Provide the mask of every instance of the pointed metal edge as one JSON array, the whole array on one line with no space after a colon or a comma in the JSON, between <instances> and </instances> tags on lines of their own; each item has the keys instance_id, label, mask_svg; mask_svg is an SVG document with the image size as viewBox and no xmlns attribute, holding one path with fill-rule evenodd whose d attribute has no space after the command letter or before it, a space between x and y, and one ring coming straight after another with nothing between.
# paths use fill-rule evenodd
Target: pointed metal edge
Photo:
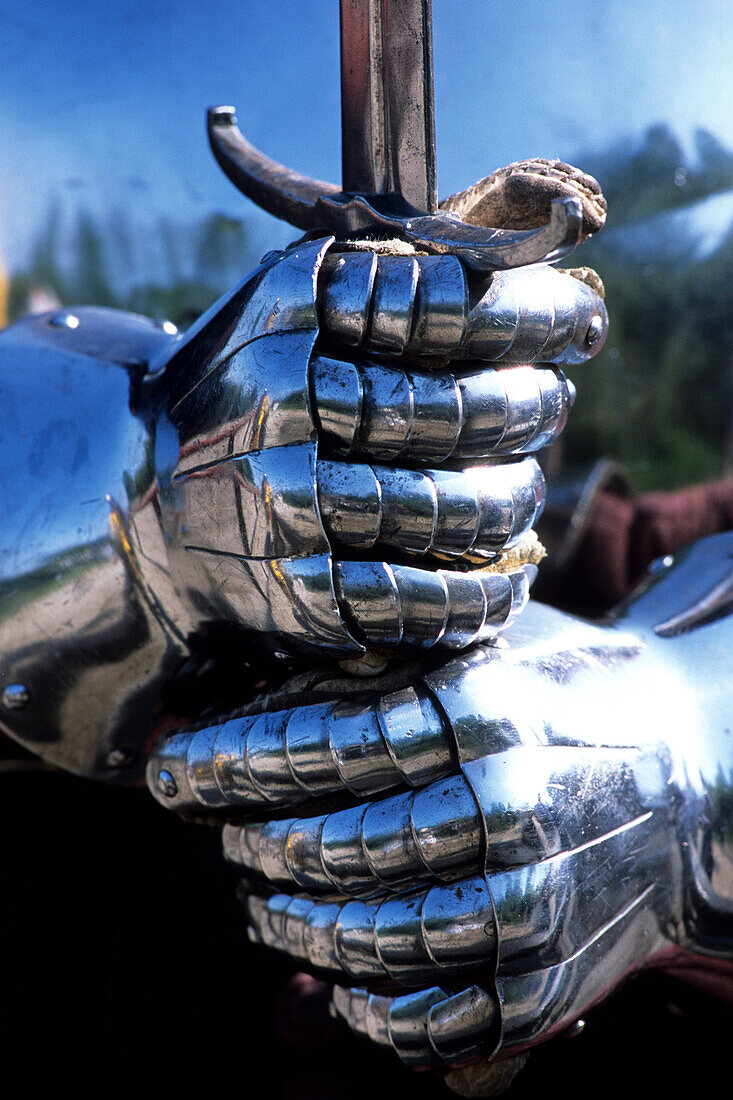
<instances>
[{"instance_id":1,"label":"pointed metal edge","mask_svg":"<svg viewBox=\"0 0 733 1100\"><path fill-rule=\"evenodd\" d=\"M307 177L288 168L263 154L245 139L238 127L234 108L228 106L212 107L207 111L207 131L210 145L215 158L226 175L238 190L267 212L303 230L310 230L323 226L323 216L316 208L319 199L326 195L340 194L340 189L337 185Z\"/></svg>"}]
</instances>

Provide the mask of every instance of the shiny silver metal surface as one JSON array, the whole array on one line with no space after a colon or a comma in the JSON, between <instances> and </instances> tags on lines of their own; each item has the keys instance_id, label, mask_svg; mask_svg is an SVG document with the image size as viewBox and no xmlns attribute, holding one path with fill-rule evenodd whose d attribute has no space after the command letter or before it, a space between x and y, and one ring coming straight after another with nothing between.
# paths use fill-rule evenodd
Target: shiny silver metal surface
<instances>
[{"instance_id":1,"label":"shiny silver metal surface","mask_svg":"<svg viewBox=\"0 0 733 1100\"><path fill-rule=\"evenodd\" d=\"M731 614L730 604L709 595L729 591L733 569L733 534L708 539L678 555L674 565L651 573L647 587L606 626L595 626L534 603L506 633L503 648L480 646L446 664L425 668L408 685L381 693L378 678L350 702L315 703L243 718L192 734L178 733L158 747L148 766L153 791L163 770L178 790L158 800L184 811L225 815L224 851L246 873L241 888L254 938L337 980L333 1004L353 1028L390 1047L411 1066L450 1065L470 1055L512 1055L562 1030L636 969L678 963L704 971L713 959L733 959L733 830L729 809L733 788ZM257 774L257 789L228 777ZM682 621L685 629L658 629Z\"/></svg>"},{"instance_id":2,"label":"shiny silver metal surface","mask_svg":"<svg viewBox=\"0 0 733 1100\"><path fill-rule=\"evenodd\" d=\"M510 631L511 648L525 646L523 661L510 668L510 651L497 651L477 664L452 664L451 675L436 673L434 654L414 683L379 697L375 722L365 708L351 702L337 715L343 722L332 728L322 707L310 706L291 711L283 731L276 717L247 733L248 754L239 755L238 731L230 727L215 738L215 803L220 789L247 792L224 832L229 855L240 861L256 881L252 895L266 898L269 940L318 966L343 966L341 958L364 964L366 983L387 951L392 989L336 988L333 1001L354 1029L394 1049L406 1063L448 1065L496 1048L502 1026L514 1049L564 1028L577 1004L586 1004L639 964L640 954L657 943L663 922L655 893L669 879L691 884L684 904L671 906L674 918L664 932L696 951L717 948L730 929L730 904L725 901L730 865L729 767L719 783L711 762L722 757L728 741L703 752L704 766L692 758L712 738L691 736L715 724L695 701L701 694L720 701L722 688L731 682L723 646L701 667L709 634L706 632L729 614L730 577L700 565L707 587L694 589L694 570L681 577L686 594L676 601L663 591L658 605L637 624L617 626L634 638L631 652L578 645L584 651L577 662L576 638L557 639L567 625L531 612L522 637ZM316 427L316 461L286 463L260 461L254 430L213 495L215 520L207 513L212 497L199 493L193 476L183 505L198 541L214 528L249 554L283 548L289 529L312 521L317 509L330 548L336 547L355 494L334 500L338 458L348 456L343 482L359 476L351 462L392 464L399 456L406 468L385 467L395 479L413 474L412 464L473 463L476 459L534 452L562 429L573 389L560 373L544 367L475 372L476 398L464 364L431 372L409 360L422 355L462 359L469 344L467 297L459 291L466 283L463 266L454 255L419 257L416 294L387 296L390 286L401 289L407 280L386 271L380 297L354 286L349 265L339 257L349 296L333 281L318 280L319 340L311 356L308 373L310 416ZM141 701L123 698L122 688L139 685L163 644L155 631L162 630L173 670L185 653L192 606L200 613L195 577L181 598L174 585L165 588L169 559L162 539L148 552L161 530L155 497L135 513L136 544L127 537L112 540L111 551L126 568L124 609L117 615L118 588L112 583L85 608L82 571L55 555L54 526L62 504L76 521L95 494L78 492L77 456L59 458L59 438L52 433L27 466L40 470L44 453L62 474L55 480L56 499L40 495L38 472L30 478L26 516L36 509L46 517L44 580L58 585L58 600L44 604L24 573L13 574L8 614L14 613L13 600L21 593L24 602L18 621L40 632L31 636L41 675L31 685L0 681L12 731L18 733L14 713L32 708L35 730L45 729L49 738L32 746L66 765L104 775L118 774L129 759L129 730L137 736L148 730L157 688ZM398 969L424 963L429 944L432 965L437 941L455 947L458 963L467 932L451 923L457 902L448 894L441 922L417 929L405 895L419 891L422 918L426 899L441 884L481 878L482 893L487 885L503 922L483 935L492 952L488 964L476 968L467 950L467 973L448 969L442 982L443 966L419 979L422 985L403 985L411 973ZM485 352L470 352L495 363L522 362L523 346L535 349L532 358L582 350L582 326L566 321L546 340L550 298L543 302L533 290L522 314L504 281L491 282L496 298L483 315ZM668 805L684 858L705 868L704 874L674 865L669 876L666 842L653 854L660 816L656 799L664 753L654 739L662 735L683 746ZM117 421L110 426L102 412L108 391L94 380L86 386L89 405L75 395L66 404L92 441L92 462L102 450L114 450ZM624 733L612 746L546 743L569 694L580 690L583 702L566 708L579 741L597 721ZM277 192L295 183L280 207L286 217L302 202L305 228L312 224L311 196L297 192L298 181L287 169L274 179L273 162L260 158L265 185L269 174L276 186L262 189L265 204L274 207ZM405 226L387 211L359 202L334 204L338 226ZM486 595L466 574L451 575L450 584L472 589L461 606L462 629L454 634L459 647L471 636L472 624L485 614ZM33 422L40 414L39 439L52 409L63 407L24 348L26 365L36 371L34 405L29 405ZM528 687L529 668L537 678L558 684L556 696L548 691L548 705L558 702L558 717L549 721ZM78 746L95 733L105 705L114 729L97 756L82 758ZM165 126L154 142L165 160L183 166L179 190L190 187L190 159L176 145L166 152ZM47 670L62 684L61 703L49 708L49 721L35 709L39 695L45 699ZM203 732L190 758L205 794L210 740ZM14 441L20 464L8 478L7 494L22 497L26 480L17 475L25 465L24 431ZM241 484L258 491L256 517L232 519L231 500L247 500ZM424 618L431 624L438 612L440 586L427 580L421 596ZM411 543L427 531L428 510L405 513ZM63 328L85 331L83 311L64 311L50 323ZM629 683L618 669L638 661L645 671L626 700L622 693ZM179 795L175 776L164 767L156 784L167 801ZM273 479L285 478L273 532L268 489ZM637 700L650 746L627 744L629 730L636 728ZM594 348L606 331L598 314L591 316L584 342ZM337 789L339 808L328 813L309 801ZM106 361L113 345L119 318L105 325L101 357ZM376 355L401 348L407 362L368 361L359 352ZM361 280L376 279L380 265L374 254L362 259ZM310 605L316 598L299 573L287 596L294 592ZM314 398L317 359L338 365L318 378L329 387ZM686 635L700 651L696 666L693 650L662 649ZM85 642L101 620L125 628ZM505 242L514 252L504 258L497 247L490 260L497 264L518 258L517 237ZM589 941L585 914L592 909L604 923ZM548 245L551 234L526 236L533 253ZM619 805L627 822L614 829L605 812ZM82 394L90 377L73 361L67 375L76 375ZM107 113L105 133L124 112L118 100ZM68 610L79 616L80 628L64 638ZM481 690L479 682L495 661L501 671ZM109 175L89 158L88 179ZM317 196L340 193L338 187L315 183ZM151 357L161 361L150 348L140 354L133 375ZM133 629L148 614L151 639ZM578 771L562 760L562 752L578 753ZM237 623L250 612L246 599L235 607ZM501 976L494 982L498 943L502 939ZM164 209L171 209L168 177L162 186ZM507 812L499 792L514 800L516 815ZM19 639L6 629L5 637L13 656ZM81 132L90 129L86 108L79 113ZM237 577L219 576L224 587L237 588ZM223 144L232 127L219 127L216 140ZM370 312L378 305L376 330L370 335ZM598 753L597 784L595 766L579 754ZM59 128L72 136L74 113ZM11 527L12 548L26 539ZM492 118L512 114L493 103ZM137 487L124 480L131 501L137 499ZM649 649L650 622L660 646ZM113 399L128 411L122 387ZM488 735L496 748L490 758L484 754ZM332 474L327 485L319 473L328 463ZM487 862L487 836L492 837L493 863ZM208 71L211 66L188 64L185 71ZM544 764L558 748L555 771ZM316 495L303 506L303 485ZM469 432L465 411L477 406ZM349 629L353 612L338 608ZM202 584L204 599L210 599L210 577ZM383 499L374 504L382 529ZM597 20L589 20L595 42L599 40ZM571 36L578 44L585 38L582 26ZM537 785L543 800L538 810L532 785ZM357 393L344 400L347 379ZM461 501L450 500L452 522ZM553 660L552 646L556 644L565 656ZM364 905L344 912L350 898ZM116 523L125 520L125 507L115 513ZM60 359L52 365L63 370L70 360ZM78 103L89 102L88 94L73 96ZM241 148L235 139L230 146L237 156ZM514 773L514 784L504 781L505 773ZM613 880L608 884L607 866L612 863ZM643 876L656 878L651 891Z\"/></svg>"},{"instance_id":3,"label":"shiny silver metal surface","mask_svg":"<svg viewBox=\"0 0 733 1100\"><path fill-rule=\"evenodd\" d=\"M155 589L141 577L139 532L154 522L150 494L155 481L149 425L133 409L147 360L170 346L170 337L150 320L109 310L80 308L63 313L31 317L0 333L3 397L0 442L4 473L0 481L2 532L0 548L0 728L49 761L78 772L122 780L140 775L162 685L172 678L186 653L175 593L170 590L163 613Z\"/></svg>"},{"instance_id":4,"label":"shiny silver metal surface","mask_svg":"<svg viewBox=\"0 0 733 1100\"><path fill-rule=\"evenodd\" d=\"M436 463L477 460L534 452L551 443L562 431L575 395L563 373L544 366L489 370L424 372L365 360L354 364L319 356L312 360L311 385L315 395L317 420L329 448L350 457L369 454L380 460Z\"/></svg>"},{"instance_id":5,"label":"shiny silver metal surface","mask_svg":"<svg viewBox=\"0 0 733 1100\"><path fill-rule=\"evenodd\" d=\"M3 446L6 470L26 463L42 489L5 488L0 686L4 729L44 757L80 773L125 778L136 772L156 726L171 721L163 696L185 662L219 626L228 626L233 649L257 641L303 655L375 659L369 650L456 649L494 637L522 610L534 570L530 529L544 503L544 482L534 459L515 460L552 440L563 427L573 392L561 374L535 361L581 362L601 346L607 324L602 301L583 284L544 267L489 277L473 274L557 257L579 240L579 203L573 198L552 203L549 225L524 231L483 230L436 211L429 0L373 0L367 7L342 3L345 192L277 168L245 144L229 107L210 112L209 132L219 161L258 202L306 227L333 224L343 236L362 228L402 237L399 247L360 242L339 245L327 234L273 254L180 337L172 325L101 311L68 308L4 332L0 356L9 376ZM256 803L285 799L320 774L320 758L301 760L307 782L289 770L285 728L263 718L247 736L246 777L231 746L225 787ZM192 739L185 777L161 767L157 789L164 799L218 803L220 789L207 769L211 733ZM375 788L364 742L356 752L347 741L330 746L340 775L352 791ZM385 757L378 782L392 783L394 767ZM497 371L493 363L521 364L515 371Z\"/></svg>"},{"instance_id":6,"label":"shiny silver metal surface","mask_svg":"<svg viewBox=\"0 0 733 1100\"><path fill-rule=\"evenodd\" d=\"M397 448L394 418L371 416L376 384L405 374L319 355L319 303L330 300L329 281L319 278L331 242L315 240L271 259L182 339L167 364L146 381L150 403L162 408L157 428L158 497L170 569L193 623L236 622L243 630L269 635L285 648L357 655L369 647L459 646L493 635L514 616L526 598L530 567L489 575L438 568L433 555L441 553L489 562L524 538L544 503L544 482L534 459L460 472L347 464L320 456L331 441L330 428L361 436L363 454L401 451L413 425L405 420L402 448ZM440 384L459 401L466 415L455 425L474 452L495 449L509 455L537 437L548 438L563 425L567 403L560 379L517 377L509 394L501 380L492 386L505 398L487 443L479 395L473 405L468 394L479 392L490 366L474 372L460 385L437 370L428 385ZM410 257L383 255L366 269L363 252L345 253L336 263L354 267L356 283L372 285L384 308L369 312L369 338L394 355L402 357L410 328L415 285L388 305L390 289L400 286L407 266L417 280L419 268ZM416 554L415 562L361 560L366 550L389 548L391 554ZM465 279L448 284L457 288L458 302L438 304L451 316L466 305ZM447 350L446 328L441 329L440 350ZM363 417L371 418L369 434L361 432ZM448 421L455 419L450 397L446 401Z\"/></svg>"},{"instance_id":7,"label":"shiny silver metal surface","mask_svg":"<svg viewBox=\"0 0 733 1100\"><path fill-rule=\"evenodd\" d=\"M592 288L567 273L544 264L480 276L467 272L456 257L376 255L367 251L347 252L332 251L324 264L320 305L323 328L345 343L368 352L384 352L519 364L541 361L576 365L596 354L607 337L608 319L603 301Z\"/></svg>"},{"instance_id":8,"label":"shiny silver metal surface","mask_svg":"<svg viewBox=\"0 0 733 1100\"><path fill-rule=\"evenodd\" d=\"M341 79L343 191L366 194L400 193L410 205L432 214L437 210L437 194L432 59L432 0L340 0L341 41Z\"/></svg>"},{"instance_id":9,"label":"shiny silver metal surface","mask_svg":"<svg viewBox=\"0 0 733 1100\"><path fill-rule=\"evenodd\" d=\"M138 773L155 725L172 721L161 698L184 663L218 625L227 624L234 649L258 637L266 646L304 655L354 658L370 650L455 649L498 635L524 606L534 571L529 533L544 503L544 480L534 459L520 457L555 437L564 425L571 395L562 373L548 366L497 367L479 360L457 367L467 341L487 350L505 315L493 299L469 309L471 278L455 257L436 258L337 250L329 237L273 254L180 337L168 326L127 314L80 308L22 322L0 336L6 410L1 443L6 467L31 480L23 492L11 478L3 484L2 727L44 758L80 773L122 779ZM517 337L526 354L566 353L585 321L575 279L537 270L528 281L516 271ZM279 750L251 749L251 774L242 787L255 801L292 795L290 771L270 775ZM560 317L558 287L570 291L573 322L559 324L554 345L547 316ZM166 798L186 798L190 781L177 776L160 784ZM349 754L343 757L347 785L361 789ZM204 784L196 788L205 800L218 795ZM190 759L195 778L200 738Z\"/></svg>"},{"instance_id":10,"label":"shiny silver metal surface","mask_svg":"<svg viewBox=\"0 0 733 1100\"><path fill-rule=\"evenodd\" d=\"M412 471L383 466L321 461L317 467L318 502L323 523L333 544L369 548L375 545L395 546L421 555L433 551L460 557L470 552L491 555L513 545L529 531L541 511L545 490L544 477L535 459L528 458L516 463L470 468L460 471Z\"/></svg>"}]
</instances>

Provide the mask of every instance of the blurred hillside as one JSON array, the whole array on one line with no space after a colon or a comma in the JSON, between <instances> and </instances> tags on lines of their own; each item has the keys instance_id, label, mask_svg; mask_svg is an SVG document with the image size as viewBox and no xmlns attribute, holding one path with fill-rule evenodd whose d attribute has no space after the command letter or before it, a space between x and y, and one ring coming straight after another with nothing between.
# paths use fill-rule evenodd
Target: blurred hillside
<instances>
[{"instance_id":1,"label":"blurred hillside","mask_svg":"<svg viewBox=\"0 0 733 1100\"><path fill-rule=\"evenodd\" d=\"M659 126L649 130L639 145L580 158L580 165L598 177L609 203L608 225L596 239L587 242L567 266L583 263L597 268L604 281L611 323L606 349L590 364L573 372L579 396L565 436L566 459L581 465L605 453L627 463L637 488L670 487L721 475L733 461L733 155L704 130L695 135L695 156L692 163L667 127Z\"/></svg>"},{"instance_id":2,"label":"blurred hillside","mask_svg":"<svg viewBox=\"0 0 733 1100\"><path fill-rule=\"evenodd\" d=\"M696 132L693 152L687 153L667 126L656 126L635 142L578 157L578 164L598 177L609 202L608 227L570 259L567 265L589 264L602 274L612 324L606 348L595 361L572 372L580 394L563 443L566 463L582 467L604 454L626 463L638 488L674 486L721 475L733 460L733 155L705 130ZM113 213L102 223L81 209L71 211L56 205L51 208L26 270L11 276L9 310L11 320L33 305L93 303L137 311L186 325L247 272L269 245L253 241L248 222L217 213L192 226L165 219L153 231L137 229L133 212Z\"/></svg>"},{"instance_id":3,"label":"blurred hillside","mask_svg":"<svg viewBox=\"0 0 733 1100\"><path fill-rule=\"evenodd\" d=\"M140 229L133 220L134 213L113 212L103 223L83 209L70 211L55 203L50 209L26 270L11 275L9 317L12 321L33 306L34 300L56 300L63 305L94 304L135 311L157 318L167 318L184 327L253 268L264 247L258 249L244 220L216 213L191 226L162 219L153 231Z\"/></svg>"}]
</instances>

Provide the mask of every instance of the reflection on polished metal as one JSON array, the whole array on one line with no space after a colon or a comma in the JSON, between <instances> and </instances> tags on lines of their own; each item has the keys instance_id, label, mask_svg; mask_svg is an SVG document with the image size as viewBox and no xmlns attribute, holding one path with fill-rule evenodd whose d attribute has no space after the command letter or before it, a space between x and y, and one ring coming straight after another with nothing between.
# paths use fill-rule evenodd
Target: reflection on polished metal
<instances>
[{"instance_id":1,"label":"reflection on polished metal","mask_svg":"<svg viewBox=\"0 0 733 1100\"><path fill-rule=\"evenodd\" d=\"M528 458L520 462L455 471L430 470L422 472L379 466L322 461L317 464L318 501L322 519L332 543L370 549L375 544L395 546L416 553L438 552L459 557L470 552L498 553L519 541L534 524L544 502L545 484L540 468L534 459Z\"/></svg>"},{"instance_id":2,"label":"reflection on polished metal","mask_svg":"<svg viewBox=\"0 0 733 1100\"><path fill-rule=\"evenodd\" d=\"M551 443L563 430L574 395L562 373L545 367L517 367L510 370L485 370L456 374L445 371L424 375L418 371L367 361L348 363L318 356L312 361L311 385L315 398L317 419L329 447L345 455L369 454L379 459L440 462L451 460L475 460L534 452Z\"/></svg>"},{"instance_id":3,"label":"reflection on polished metal","mask_svg":"<svg viewBox=\"0 0 733 1100\"><path fill-rule=\"evenodd\" d=\"M455 556L473 549L494 556L523 536L541 507L544 490L541 476L532 459L503 469L457 473L403 471L384 467L348 467L318 458L319 387L336 396L358 367L325 360L317 354L319 271L330 241L310 242L265 264L251 281L184 339L164 369L149 381L152 394L161 389L167 410L158 428L156 461L162 521L171 569L194 621L225 619L280 638L285 645L326 646L337 655L357 655L365 646L444 645L455 647L497 632L525 601L528 572L518 565L513 574L483 575L383 562L359 562L357 551L378 544L421 555L443 549ZM526 436L556 430L565 416L556 403L543 419L542 385L530 382L531 405L523 404L518 386L503 404L501 434L509 451L519 451ZM467 440L483 438L479 397L476 412L464 425ZM372 425L373 448L379 451L381 435L392 436L393 425ZM411 504L396 499L408 481L415 487ZM356 411L344 408L342 397L340 418L355 421ZM419 533L428 520L420 497L431 510L426 538Z\"/></svg>"},{"instance_id":4,"label":"reflection on polished metal","mask_svg":"<svg viewBox=\"0 0 733 1100\"><path fill-rule=\"evenodd\" d=\"M79 325L79 317L73 313L66 311L62 311L49 318L49 324L60 327L65 327L71 329L76 329Z\"/></svg>"},{"instance_id":5,"label":"reflection on polished metal","mask_svg":"<svg viewBox=\"0 0 733 1100\"><path fill-rule=\"evenodd\" d=\"M0 336L6 390L0 440L5 469L18 472L0 487L4 526L0 567L0 683L2 728L45 759L83 774L126 780L138 774L157 728L172 725L176 679L203 658L223 626L233 655L253 644L302 657L361 659L373 670L395 652L459 648L495 637L523 608L540 554L530 532L544 501L544 481L531 454L555 438L564 426L574 390L558 369L533 363L580 363L600 349L608 325L602 301L581 282L541 265L525 271L502 270L561 256L579 240L580 212L574 197L554 202L548 225L519 232L477 228L435 209L429 2L425 0L342 0L346 191L295 176L255 153L240 136L230 108L210 114L211 138L219 160L258 202L306 227L334 225L343 236L363 229L383 240L337 242L325 230L267 259L181 337L171 324L110 311L66 309L13 327ZM234 767L232 774L255 803L290 798L291 779L281 766L289 757L252 734L250 787ZM363 748L345 747L337 765L351 791L361 789ZM158 790L175 805L189 797L189 779L160 770ZM194 738L190 764L195 777L204 745ZM353 33L366 15L367 37ZM385 228L402 241L384 244Z\"/></svg>"},{"instance_id":6,"label":"reflection on polished metal","mask_svg":"<svg viewBox=\"0 0 733 1100\"><path fill-rule=\"evenodd\" d=\"M405 257L361 252L340 253L332 264L328 240L309 242L264 263L254 277L186 335L163 370L149 381L151 393L161 390L167 411L157 430L158 484L168 557L193 621L225 619L280 638L283 645L320 646L347 657L371 646L461 646L496 633L523 606L532 569L519 564L508 574L435 571L433 562L359 561L359 552L386 545L397 553L495 556L522 539L539 513L544 497L543 479L532 459L484 470L422 472L344 463L320 457L319 430L323 447L391 460L404 454L411 462L518 455L549 442L563 427L571 397L563 376L550 368L497 371L477 365L460 375L442 365L446 355L456 356L470 335L504 322L489 303L473 310L471 327L450 320L469 317L467 279L454 258L412 268L409 290L385 304L405 272ZM416 371L348 357L326 358L320 350L319 317L330 349L342 335L370 350L376 337L384 351L387 331L412 333L389 348L399 356L407 346L435 369ZM562 355L586 322L581 316L589 291L575 280L556 275L563 289L578 287L574 322L560 325L552 350ZM341 287L362 288L347 312L333 297L335 272L354 271L354 279L340 274ZM555 283L536 282L536 317L559 310L545 305ZM453 274L438 291L435 276L438 262ZM522 313L524 331L533 329L528 303ZM543 336L533 347L543 347L550 329L538 319ZM423 272L428 272L429 293L421 291ZM384 320L373 303L384 302Z\"/></svg>"},{"instance_id":7,"label":"reflection on polished metal","mask_svg":"<svg viewBox=\"0 0 733 1100\"><path fill-rule=\"evenodd\" d=\"M475 1053L497 1029L498 1010L495 999L481 986L471 985L456 993L435 987L399 996L380 996L361 989L335 987L333 1002L338 1013L345 1018L352 1028L380 1045L391 1046L405 1064L420 1068L429 1060L443 1066L459 1063Z\"/></svg>"},{"instance_id":8,"label":"reflection on polished metal","mask_svg":"<svg viewBox=\"0 0 733 1100\"><path fill-rule=\"evenodd\" d=\"M561 1031L630 973L642 967L680 965L702 974L719 960L733 960L733 793L731 607L718 600L716 616L696 614L712 594L731 590L733 534L706 539L678 557L673 567L651 574L646 588L609 626L597 627L535 603L506 634L504 649L482 647L417 676L410 685L383 693L377 680L348 702L317 703L240 718L190 734L177 733L157 748L148 768L153 790L161 767L175 780L177 796L160 800L184 810L229 814L223 837L225 855L246 872L241 888L254 938L336 978L335 1007L354 1029L391 1048L410 1066L449 1065L478 1053L509 1055ZM685 630L659 632L658 625L685 619Z\"/></svg>"},{"instance_id":9,"label":"reflection on polished metal","mask_svg":"<svg viewBox=\"0 0 733 1100\"><path fill-rule=\"evenodd\" d=\"M378 255L368 251L348 252L331 251L324 261L320 302L322 323L326 331L345 344L369 352L438 356L518 364L540 361L574 365L587 360L606 335L608 322L606 309L598 294L583 282L546 264L480 276L468 274L456 257Z\"/></svg>"},{"instance_id":10,"label":"reflection on polished metal","mask_svg":"<svg viewBox=\"0 0 733 1100\"><path fill-rule=\"evenodd\" d=\"M138 530L151 525L155 477L147 427L130 407L147 360L170 346L170 337L145 318L99 309L75 309L72 313L30 317L0 333L4 412L0 424L2 537L0 553L0 727L47 760L84 774L127 779L142 771L140 750L153 725L153 713L163 684L170 679L185 653L172 588L166 599L167 617L160 613L151 587L141 578Z\"/></svg>"},{"instance_id":11,"label":"reflection on polished metal","mask_svg":"<svg viewBox=\"0 0 733 1100\"><path fill-rule=\"evenodd\" d=\"M24 709L30 701L30 694L27 688L24 684L16 683L10 683L3 689L1 700L3 706L10 710L15 710Z\"/></svg>"}]
</instances>

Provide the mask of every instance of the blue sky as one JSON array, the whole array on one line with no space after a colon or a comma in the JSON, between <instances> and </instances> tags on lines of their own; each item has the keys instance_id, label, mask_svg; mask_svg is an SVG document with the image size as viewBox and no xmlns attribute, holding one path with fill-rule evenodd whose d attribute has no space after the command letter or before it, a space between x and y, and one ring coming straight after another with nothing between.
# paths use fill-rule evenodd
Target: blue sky
<instances>
[{"instance_id":1,"label":"blue sky","mask_svg":"<svg viewBox=\"0 0 733 1100\"><path fill-rule=\"evenodd\" d=\"M237 106L241 129L254 143L278 159L318 177L339 179L338 0L101 0L2 0L0 7L0 249L11 266L22 261L52 194L99 212L132 207L142 222L162 215L190 221L214 209L240 214L252 210L214 166L202 131L206 105L231 102ZM654 122L668 122L686 143L695 126L704 126L733 147L733 4L728 0L564 0L434 0L434 21L439 190L446 195L511 160L538 154L569 159L639 133ZM273 245L284 243L290 231L261 217L257 231Z\"/></svg>"}]
</instances>

